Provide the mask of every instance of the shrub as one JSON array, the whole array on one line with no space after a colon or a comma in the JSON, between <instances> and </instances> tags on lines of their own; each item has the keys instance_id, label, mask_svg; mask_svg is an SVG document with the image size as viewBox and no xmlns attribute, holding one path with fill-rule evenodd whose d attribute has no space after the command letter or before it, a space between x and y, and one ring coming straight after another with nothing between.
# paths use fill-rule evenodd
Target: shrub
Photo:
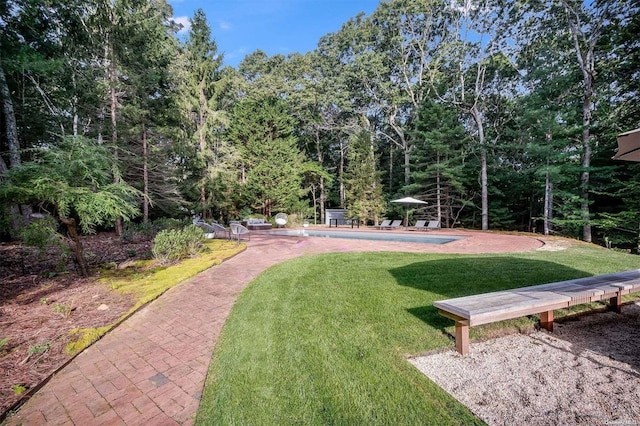
<instances>
[{"instance_id":1,"label":"shrub","mask_svg":"<svg viewBox=\"0 0 640 426\"><path fill-rule=\"evenodd\" d=\"M157 218L152 223L154 228L158 231L167 229L179 230L186 226L190 223L190 220L185 219L165 218Z\"/></svg>"},{"instance_id":2,"label":"shrub","mask_svg":"<svg viewBox=\"0 0 640 426\"><path fill-rule=\"evenodd\" d=\"M155 237L152 250L154 257L162 264L168 264L185 258L194 256L201 252L204 246L204 239L202 230L195 226L191 225L179 230L164 230L159 232Z\"/></svg>"},{"instance_id":3,"label":"shrub","mask_svg":"<svg viewBox=\"0 0 640 426\"><path fill-rule=\"evenodd\" d=\"M25 245L37 248L40 253L43 253L49 246L55 246L64 247L61 240L60 236L57 232L57 221L51 217L45 217L31 223L23 228L20 233L21 239Z\"/></svg>"},{"instance_id":4,"label":"shrub","mask_svg":"<svg viewBox=\"0 0 640 426\"><path fill-rule=\"evenodd\" d=\"M124 232L122 236L124 241L129 242L139 239L146 240L152 240L161 230L180 230L191 222L185 220L169 218L159 218L153 221L136 223L137 222L129 222L125 223Z\"/></svg>"}]
</instances>

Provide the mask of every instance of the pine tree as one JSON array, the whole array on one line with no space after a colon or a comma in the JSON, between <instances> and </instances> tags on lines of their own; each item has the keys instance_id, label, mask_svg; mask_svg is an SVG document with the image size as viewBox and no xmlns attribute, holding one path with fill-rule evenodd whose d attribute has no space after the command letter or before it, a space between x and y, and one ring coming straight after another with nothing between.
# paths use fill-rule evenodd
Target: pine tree
<instances>
[{"instance_id":1,"label":"pine tree","mask_svg":"<svg viewBox=\"0 0 640 426\"><path fill-rule=\"evenodd\" d=\"M405 188L404 192L420 195L423 200L429 202L435 218L449 227L454 223L461 210L471 202L466 189L466 170L464 166L468 140L465 129L460 122L459 113L451 107L428 99L421 106L417 119L412 125L413 129L412 136L415 146L413 156L411 176L414 184Z\"/></svg>"},{"instance_id":2,"label":"pine tree","mask_svg":"<svg viewBox=\"0 0 640 426\"><path fill-rule=\"evenodd\" d=\"M181 107L183 114L183 128L186 134L187 146L184 153L192 152L194 161L190 171L194 178L199 201L197 209L205 217L210 217L212 210L217 210L226 202L224 192L219 191L225 184L229 170L229 161L234 155L233 151L221 136L222 130L228 121L227 117L221 106L224 93L225 80L220 69L224 56L218 52L217 44L212 38L205 14L202 9L198 9L191 20L191 25L183 59L183 75L181 89Z\"/></svg>"},{"instance_id":3,"label":"pine tree","mask_svg":"<svg viewBox=\"0 0 640 426\"><path fill-rule=\"evenodd\" d=\"M382 191L381 174L377 169L377 160L375 154L373 140L371 133L362 129L360 132L352 136L347 153L347 166L345 176L346 205L350 217L358 218L365 223L370 220L377 224L379 219L386 208Z\"/></svg>"},{"instance_id":4,"label":"pine tree","mask_svg":"<svg viewBox=\"0 0 640 426\"><path fill-rule=\"evenodd\" d=\"M306 160L297 146L297 140L293 134L295 121L291 116L283 101L272 97L259 100L244 100L234 109L228 133L229 139L233 141L239 151L238 179L241 183L238 189L242 194L243 201L253 208L268 217L279 211L289 212L299 208L299 202L304 193L302 186Z\"/></svg>"}]
</instances>

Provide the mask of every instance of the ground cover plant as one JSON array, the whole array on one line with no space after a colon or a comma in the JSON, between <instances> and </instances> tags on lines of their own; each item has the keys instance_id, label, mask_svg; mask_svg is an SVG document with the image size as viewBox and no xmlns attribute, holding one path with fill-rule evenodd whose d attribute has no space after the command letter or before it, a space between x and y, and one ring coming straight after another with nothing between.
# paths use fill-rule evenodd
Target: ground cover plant
<instances>
[{"instance_id":1,"label":"ground cover plant","mask_svg":"<svg viewBox=\"0 0 640 426\"><path fill-rule=\"evenodd\" d=\"M307 424L428 424L449 425L482 423L465 408L406 362L407 356L452 346L453 322L439 315L431 303L436 300L636 268L640 265L637 257L584 245L575 245L564 251L490 255L458 255L391 253L336 253L296 259L271 268L249 285L239 298L226 324L215 351L197 419L197 424ZM471 328L471 339L478 339L535 327L536 319L532 317ZM557 312L558 318L571 312Z\"/></svg>"}]
</instances>

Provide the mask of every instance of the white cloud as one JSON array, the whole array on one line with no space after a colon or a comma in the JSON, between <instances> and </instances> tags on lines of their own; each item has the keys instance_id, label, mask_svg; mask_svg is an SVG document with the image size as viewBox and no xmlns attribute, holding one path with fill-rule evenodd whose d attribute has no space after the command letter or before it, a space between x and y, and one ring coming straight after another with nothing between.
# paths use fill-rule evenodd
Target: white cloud
<instances>
[{"instance_id":1,"label":"white cloud","mask_svg":"<svg viewBox=\"0 0 640 426\"><path fill-rule=\"evenodd\" d=\"M224 30L230 30L232 27L233 26L229 23L224 21L220 21L219 24L219 29Z\"/></svg>"},{"instance_id":2,"label":"white cloud","mask_svg":"<svg viewBox=\"0 0 640 426\"><path fill-rule=\"evenodd\" d=\"M189 17L185 16L180 16L178 17L173 17L173 21L177 23L182 25L182 29L177 33L179 34L187 34L191 27L191 24L189 20Z\"/></svg>"}]
</instances>

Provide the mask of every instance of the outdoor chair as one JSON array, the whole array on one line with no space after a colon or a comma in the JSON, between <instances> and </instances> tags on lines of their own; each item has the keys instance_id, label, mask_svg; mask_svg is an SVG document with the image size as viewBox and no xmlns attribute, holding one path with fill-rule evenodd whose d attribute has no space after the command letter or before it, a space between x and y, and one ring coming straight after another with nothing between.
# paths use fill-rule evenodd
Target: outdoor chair
<instances>
[{"instance_id":1,"label":"outdoor chair","mask_svg":"<svg viewBox=\"0 0 640 426\"><path fill-rule=\"evenodd\" d=\"M247 238L249 241L250 239L250 234L249 229L248 229L239 223L235 222L230 223L231 233L230 231L231 235L239 243L241 239L245 234Z\"/></svg>"},{"instance_id":2,"label":"outdoor chair","mask_svg":"<svg viewBox=\"0 0 640 426\"><path fill-rule=\"evenodd\" d=\"M287 224L288 220L288 218L286 214L284 213L278 213L275 217L275 222L278 227L283 227Z\"/></svg>"},{"instance_id":3,"label":"outdoor chair","mask_svg":"<svg viewBox=\"0 0 640 426\"><path fill-rule=\"evenodd\" d=\"M436 230L441 228L441 226L440 221L436 220L432 220L431 222L430 220L425 229L428 230Z\"/></svg>"},{"instance_id":4,"label":"outdoor chair","mask_svg":"<svg viewBox=\"0 0 640 426\"><path fill-rule=\"evenodd\" d=\"M414 226L407 228L410 230L426 230L426 220L417 220Z\"/></svg>"},{"instance_id":5,"label":"outdoor chair","mask_svg":"<svg viewBox=\"0 0 640 426\"><path fill-rule=\"evenodd\" d=\"M397 229L401 227L402 225L402 220L394 220L389 226L384 229Z\"/></svg>"},{"instance_id":6,"label":"outdoor chair","mask_svg":"<svg viewBox=\"0 0 640 426\"><path fill-rule=\"evenodd\" d=\"M199 227L204 230L206 234L213 234L213 238L219 238L230 239L230 232L225 227L221 225L216 222L212 223L208 223L201 219L199 220L194 220L193 224Z\"/></svg>"},{"instance_id":7,"label":"outdoor chair","mask_svg":"<svg viewBox=\"0 0 640 426\"><path fill-rule=\"evenodd\" d=\"M391 220L385 219L380 224L375 227L378 229L385 229L390 226L391 222Z\"/></svg>"}]
</instances>

